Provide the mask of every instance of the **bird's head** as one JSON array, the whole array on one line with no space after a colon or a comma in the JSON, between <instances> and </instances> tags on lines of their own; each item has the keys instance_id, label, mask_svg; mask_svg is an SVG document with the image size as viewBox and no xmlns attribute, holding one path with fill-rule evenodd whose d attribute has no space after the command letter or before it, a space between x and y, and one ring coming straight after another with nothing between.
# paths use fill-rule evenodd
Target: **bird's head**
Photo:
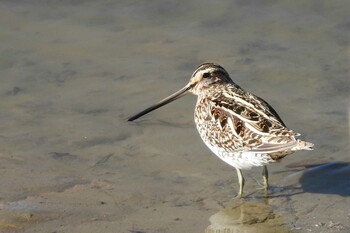
<instances>
[{"instance_id":1,"label":"bird's head","mask_svg":"<svg viewBox=\"0 0 350 233\"><path fill-rule=\"evenodd\" d=\"M206 93L206 92L217 88L221 85L228 83L234 83L225 69L219 65L214 63L204 63L197 68L192 75L189 82L186 86L190 87L189 88L188 91L196 95L200 95Z\"/></svg>"},{"instance_id":2,"label":"bird's head","mask_svg":"<svg viewBox=\"0 0 350 233\"><path fill-rule=\"evenodd\" d=\"M189 92L199 96L207 94L211 91L215 91L219 88L225 84L231 83L235 85L224 68L217 64L211 63L204 63L197 68L192 75L188 84L178 91L169 96L165 98L159 102L140 112L128 118L128 121L132 121L152 111L173 101L183 96Z\"/></svg>"}]
</instances>

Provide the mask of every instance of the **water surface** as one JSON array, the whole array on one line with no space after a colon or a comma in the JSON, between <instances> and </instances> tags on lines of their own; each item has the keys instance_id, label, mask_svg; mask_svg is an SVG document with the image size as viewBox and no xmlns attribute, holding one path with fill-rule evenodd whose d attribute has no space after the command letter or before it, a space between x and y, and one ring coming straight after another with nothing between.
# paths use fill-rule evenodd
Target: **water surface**
<instances>
[{"instance_id":1,"label":"water surface","mask_svg":"<svg viewBox=\"0 0 350 233\"><path fill-rule=\"evenodd\" d=\"M349 56L350 20L348 12L350 5L348 1L223 1L219 2L203 1L32 1L0 1L0 78L0 232L7 232L186 232L222 232L229 229L233 232L259 232L271 229L281 232L350 232L349 180L343 178L349 176ZM241 201L232 199L237 192L238 185L235 170L214 157L201 141L193 123L193 110L196 98L189 95L132 123L126 122L127 116L150 105L184 86L197 66L204 62L216 62L226 68L236 83L268 101L277 111L290 128L302 134L302 138L315 143L315 150L293 154L270 168L272 186L269 199L265 200L258 189L261 178L261 169L245 170L247 199Z\"/></svg>"}]
</instances>

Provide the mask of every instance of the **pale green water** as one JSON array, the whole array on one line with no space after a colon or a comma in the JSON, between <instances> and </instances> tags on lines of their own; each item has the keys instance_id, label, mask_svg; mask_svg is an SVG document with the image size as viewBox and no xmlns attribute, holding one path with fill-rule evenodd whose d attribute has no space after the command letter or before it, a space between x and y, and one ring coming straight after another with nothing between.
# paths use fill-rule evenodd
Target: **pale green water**
<instances>
[{"instance_id":1,"label":"pale green water","mask_svg":"<svg viewBox=\"0 0 350 233\"><path fill-rule=\"evenodd\" d=\"M350 232L350 180L343 177L349 177L349 92L350 22L348 1L220 1L157 1L35 1L0 1L0 198L0 232L198 232L210 232L224 228L239 232ZM227 69L236 83L265 99L274 106L288 126L316 145L315 151L298 153L288 157L281 163L270 167L272 189L270 198L266 203L257 189L261 169L244 171L247 181L245 190L249 197L242 202L231 199L237 191L237 180L235 171L211 154L201 141L193 123L194 96L188 96L144 117L136 123L125 122L127 116L150 105L184 86L197 66L203 62L217 62Z\"/></svg>"}]
</instances>

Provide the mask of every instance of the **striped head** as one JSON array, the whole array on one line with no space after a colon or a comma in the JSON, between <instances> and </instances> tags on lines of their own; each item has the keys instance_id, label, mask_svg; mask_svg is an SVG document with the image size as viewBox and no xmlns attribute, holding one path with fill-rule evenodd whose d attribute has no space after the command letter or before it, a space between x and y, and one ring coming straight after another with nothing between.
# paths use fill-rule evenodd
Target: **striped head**
<instances>
[{"instance_id":1,"label":"striped head","mask_svg":"<svg viewBox=\"0 0 350 233\"><path fill-rule=\"evenodd\" d=\"M188 91L196 95L202 95L200 94L207 92L205 91L216 89L221 85L228 83L233 84L235 85L227 72L224 68L217 64L213 63L204 63L197 68L192 75L190 80L187 86L189 86L189 90Z\"/></svg>"},{"instance_id":2,"label":"striped head","mask_svg":"<svg viewBox=\"0 0 350 233\"><path fill-rule=\"evenodd\" d=\"M229 75L224 68L217 64L213 63L204 63L198 67L192 75L188 84L182 88L180 90L165 98L159 102L140 112L128 118L128 121L132 121L150 112L171 102L181 97L190 92L196 95L204 95L212 91L216 91L226 84L231 84L238 87L232 80Z\"/></svg>"}]
</instances>

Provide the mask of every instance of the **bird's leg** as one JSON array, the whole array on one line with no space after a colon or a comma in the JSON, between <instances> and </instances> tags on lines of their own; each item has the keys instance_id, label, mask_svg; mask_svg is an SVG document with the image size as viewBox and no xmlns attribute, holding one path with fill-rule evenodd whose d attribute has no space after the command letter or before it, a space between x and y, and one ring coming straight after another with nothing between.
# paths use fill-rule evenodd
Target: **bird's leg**
<instances>
[{"instance_id":1,"label":"bird's leg","mask_svg":"<svg viewBox=\"0 0 350 233\"><path fill-rule=\"evenodd\" d=\"M262 174L263 178L263 187L265 195L266 196L268 196L268 185L269 187L268 180L268 170L266 165L265 167L264 165Z\"/></svg>"},{"instance_id":2,"label":"bird's leg","mask_svg":"<svg viewBox=\"0 0 350 233\"><path fill-rule=\"evenodd\" d=\"M238 198L242 198L243 196L244 179L241 169L236 168L237 173L238 177L239 185L239 191L237 197Z\"/></svg>"}]
</instances>

